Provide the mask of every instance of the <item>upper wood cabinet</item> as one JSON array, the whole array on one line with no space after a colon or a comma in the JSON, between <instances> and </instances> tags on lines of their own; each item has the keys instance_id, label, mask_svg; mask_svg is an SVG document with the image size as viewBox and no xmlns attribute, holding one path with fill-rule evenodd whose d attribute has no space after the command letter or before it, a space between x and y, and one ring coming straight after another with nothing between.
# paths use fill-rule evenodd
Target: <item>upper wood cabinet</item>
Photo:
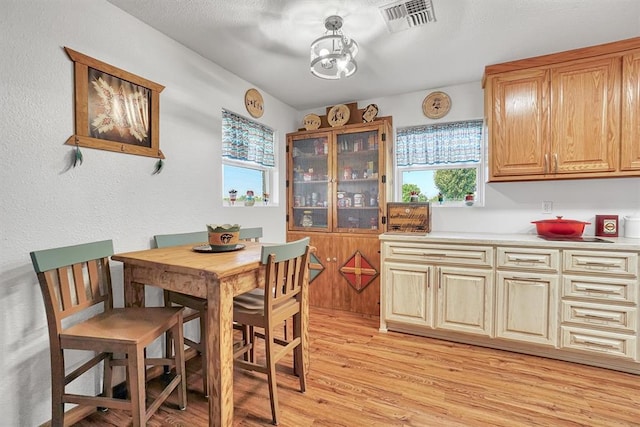
<instances>
[{"instance_id":1,"label":"upper wood cabinet","mask_svg":"<svg viewBox=\"0 0 640 427\"><path fill-rule=\"evenodd\" d=\"M489 66L485 70L485 109L489 134L489 180L496 181L539 180L574 178L593 178L640 175L640 150L636 141L640 135L640 37L609 44Z\"/></svg>"},{"instance_id":2,"label":"upper wood cabinet","mask_svg":"<svg viewBox=\"0 0 640 427\"><path fill-rule=\"evenodd\" d=\"M637 141L640 134L640 49L631 52L623 56L622 71L623 80L622 87L622 115L621 158L621 170L625 171L640 170L640 143Z\"/></svg>"}]
</instances>

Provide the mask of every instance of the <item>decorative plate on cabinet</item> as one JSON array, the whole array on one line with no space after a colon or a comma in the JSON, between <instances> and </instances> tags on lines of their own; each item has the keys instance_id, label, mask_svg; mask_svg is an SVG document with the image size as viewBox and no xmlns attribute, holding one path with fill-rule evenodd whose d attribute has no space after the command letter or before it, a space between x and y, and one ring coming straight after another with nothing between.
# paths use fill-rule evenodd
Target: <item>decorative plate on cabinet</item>
<instances>
[{"instance_id":1,"label":"decorative plate on cabinet","mask_svg":"<svg viewBox=\"0 0 640 427\"><path fill-rule=\"evenodd\" d=\"M364 123L368 123L374 121L377 116L379 109L378 111L378 106L375 104L369 104L364 110L362 114L362 118Z\"/></svg>"},{"instance_id":2,"label":"decorative plate on cabinet","mask_svg":"<svg viewBox=\"0 0 640 427\"><path fill-rule=\"evenodd\" d=\"M321 117L316 114L308 114L304 116L303 121L303 125L306 130L314 130L318 129L321 125Z\"/></svg>"},{"instance_id":3,"label":"decorative plate on cabinet","mask_svg":"<svg viewBox=\"0 0 640 427\"><path fill-rule=\"evenodd\" d=\"M259 118L263 115L264 109L264 104L263 97L257 89L252 88L248 90L245 94L245 105L247 110L251 116L255 118Z\"/></svg>"},{"instance_id":4,"label":"decorative plate on cabinet","mask_svg":"<svg viewBox=\"0 0 640 427\"><path fill-rule=\"evenodd\" d=\"M433 92L426 96L423 102L422 106L423 114L427 117L433 119L438 119L443 117L450 111L451 105L451 99L447 94L443 92L437 91L438 92Z\"/></svg>"},{"instance_id":5,"label":"decorative plate on cabinet","mask_svg":"<svg viewBox=\"0 0 640 427\"><path fill-rule=\"evenodd\" d=\"M330 109L327 118L328 123L333 127L345 125L349 121L350 115L350 110L346 105L342 104L337 104Z\"/></svg>"}]
</instances>

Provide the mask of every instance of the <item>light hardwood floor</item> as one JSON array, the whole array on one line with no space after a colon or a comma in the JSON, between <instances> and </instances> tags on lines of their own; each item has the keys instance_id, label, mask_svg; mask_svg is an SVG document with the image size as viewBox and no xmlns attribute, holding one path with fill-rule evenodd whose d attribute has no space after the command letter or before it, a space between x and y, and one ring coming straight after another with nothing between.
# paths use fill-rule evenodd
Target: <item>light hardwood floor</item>
<instances>
[{"instance_id":1,"label":"light hardwood floor","mask_svg":"<svg viewBox=\"0 0 640 427\"><path fill-rule=\"evenodd\" d=\"M332 426L357 427L386 426L509 426L640 426L640 376L537 357L395 333L379 333L377 318L312 307L310 322L310 370L305 394L299 393L297 380L290 375L292 363L285 358L278 375L281 427ZM235 426L270 426L270 408L265 376L235 370ZM207 426L207 403L201 392L202 383L199 373L199 357L189 361L189 407L183 412L163 405L149 422L148 426ZM126 426L127 414L116 411L92 414L76 426Z\"/></svg>"}]
</instances>

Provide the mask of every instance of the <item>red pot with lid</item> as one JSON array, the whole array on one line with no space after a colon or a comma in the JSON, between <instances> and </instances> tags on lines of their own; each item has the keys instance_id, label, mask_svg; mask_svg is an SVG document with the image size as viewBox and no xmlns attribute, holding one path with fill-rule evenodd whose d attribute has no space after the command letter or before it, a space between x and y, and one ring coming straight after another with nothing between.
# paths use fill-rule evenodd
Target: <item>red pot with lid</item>
<instances>
[{"instance_id":1,"label":"red pot with lid","mask_svg":"<svg viewBox=\"0 0 640 427\"><path fill-rule=\"evenodd\" d=\"M583 234L585 225L591 224L589 222L567 219L563 219L562 216L557 216L556 219L551 219L535 221L531 222L536 225L537 233L542 236L549 237L579 237Z\"/></svg>"}]
</instances>

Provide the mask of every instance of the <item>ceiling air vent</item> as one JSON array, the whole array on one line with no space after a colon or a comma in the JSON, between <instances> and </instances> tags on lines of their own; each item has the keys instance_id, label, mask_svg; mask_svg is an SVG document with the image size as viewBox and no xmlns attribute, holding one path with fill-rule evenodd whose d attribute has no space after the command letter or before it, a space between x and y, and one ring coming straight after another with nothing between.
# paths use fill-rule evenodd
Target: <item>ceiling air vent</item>
<instances>
[{"instance_id":1,"label":"ceiling air vent","mask_svg":"<svg viewBox=\"0 0 640 427\"><path fill-rule=\"evenodd\" d=\"M381 12L389 30L392 33L427 24L427 23L436 21L433 5L431 0L402 0L380 7Z\"/></svg>"}]
</instances>

